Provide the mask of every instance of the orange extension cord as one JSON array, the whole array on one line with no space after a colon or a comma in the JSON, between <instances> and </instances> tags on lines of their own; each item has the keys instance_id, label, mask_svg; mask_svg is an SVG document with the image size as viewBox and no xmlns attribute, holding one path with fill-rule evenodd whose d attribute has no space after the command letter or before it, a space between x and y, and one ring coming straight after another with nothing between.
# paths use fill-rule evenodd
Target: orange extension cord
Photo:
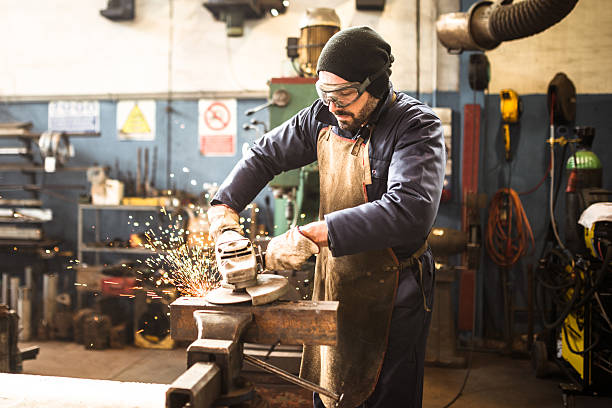
<instances>
[{"instance_id":1,"label":"orange extension cord","mask_svg":"<svg viewBox=\"0 0 612 408\"><path fill-rule=\"evenodd\" d=\"M487 252L492 260L498 265L504 267L510 267L520 259L526 252L529 246L529 239L531 242L531 248L535 246L532 230L517 192L512 189L504 188L497 191L490 202L486 236Z\"/></svg>"}]
</instances>

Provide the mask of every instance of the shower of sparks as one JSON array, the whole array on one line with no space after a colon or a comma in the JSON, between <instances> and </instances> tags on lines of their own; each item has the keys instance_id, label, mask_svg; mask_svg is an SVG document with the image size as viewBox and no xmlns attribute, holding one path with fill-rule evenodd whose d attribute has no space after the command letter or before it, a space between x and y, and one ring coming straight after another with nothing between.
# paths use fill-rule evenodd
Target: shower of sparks
<instances>
[{"instance_id":1,"label":"shower of sparks","mask_svg":"<svg viewBox=\"0 0 612 408\"><path fill-rule=\"evenodd\" d=\"M172 222L172 214L168 214L162 209L163 214L167 215L169 222L167 226L160 226L155 229L151 229L145 233L146 241L141 245L155 253L143 262L152 270L164 270L160 280L155 284L169 283L176 287L183 295L200 297L219 286L220 278L216 265L213 246L207 242L206 237L194 234L190 235L190 231L176 226ZM179 214L176 219L181 223L182 218Z\"/></svg>"}]
</instances>

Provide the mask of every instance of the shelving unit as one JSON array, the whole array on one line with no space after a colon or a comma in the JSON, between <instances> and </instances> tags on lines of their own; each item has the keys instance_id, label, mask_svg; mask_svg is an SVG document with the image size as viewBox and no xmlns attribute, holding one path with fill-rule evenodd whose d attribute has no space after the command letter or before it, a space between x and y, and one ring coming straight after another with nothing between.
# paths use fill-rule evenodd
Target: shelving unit
<instances>
[{"instance_id":1,"label":"shelving unit","mask_svg":"<svg viewBox=\"0 0 612 408\"><path fill-rule=\"evenodd\" d=\"M78 204L77 227L77 259L82 260L84 252L97 253L96 259L96 263L99 263L99 253L111 253L137 255L146 255L155 253L155 251L147 249L131 248L124 248L100 246L91 245L84 242L83 231L84 226L83 221L83 212L90 210L95 211L95 226L100 225L101 219L101 212L110 210L115 211L150 212L159 212L162 208L158 206L113 205ZM95 228L95 242L101 242L100 232L99 228ZM171 211L172 207L167 209Z\"/></svg>"}]
</instances>

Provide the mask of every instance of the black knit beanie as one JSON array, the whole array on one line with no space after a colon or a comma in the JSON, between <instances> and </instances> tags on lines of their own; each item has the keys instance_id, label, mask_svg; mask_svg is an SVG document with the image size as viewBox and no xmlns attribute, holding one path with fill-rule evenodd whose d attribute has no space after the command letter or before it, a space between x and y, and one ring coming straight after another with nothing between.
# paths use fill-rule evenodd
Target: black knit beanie
<instances>
[{"instance_id":1,"label":"black knit beanie","mask_svg":"<svg viewBox=\"0 0 612 408\"><path fill-rule=\"evenodd\" d=\"M362 82L368 77L372 77L382 69L387 63L391 64L393 60L391 53L391 46L377 33L372 29L366 26L348 28L338 32L329 39L322 51L318 60L317 72L326 71L333 73L350 82ZM382 98L388 90L389 77L391 73L390 67L366 88L369 93L377 98Z\"/></svg>"}]
</instances>

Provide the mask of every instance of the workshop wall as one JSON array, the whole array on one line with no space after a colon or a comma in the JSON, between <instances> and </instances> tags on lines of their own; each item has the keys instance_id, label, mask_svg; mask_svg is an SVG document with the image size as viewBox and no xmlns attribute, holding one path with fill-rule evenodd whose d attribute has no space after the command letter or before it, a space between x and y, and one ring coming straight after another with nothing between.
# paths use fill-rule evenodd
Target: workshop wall
<instances>
[{"instance_id":1,"label":"workshop wall","mask_svg":"<svg viewBox=\"0 0 612 408\"><path fill-rule=\"evenodd\" d=\"M241 125L247 121L244 112L260 104L263 100L241 99L237 105L238 129L236 142L237 152L234 157L205 157L200 154L198 136L198 101L193 100L173 101L170 127L168 131L167 101L158 101L156 111L156 127L158 134L154 141L126 141L117 139L116 118L116 102L104 101L100 104L101 136L96 138L71 138L76 154L69 162L70 167L98 165L110 168L110 177L116 177L117 164L124 180L130 171L133 179L136 174L138 149L149 148L150 160L156 147L158 152L158 165L155 171L156 189L178 189L197 196L203 194L205 184L221 183L240 156L242 147L246 143L251 143L259 136L256 132L244 130ZM77 225L77 202L80 195L88 195L90 185L84 172L60 172L38 175L35 182L47 185L62 185L83 186L81 190L45 190L42 196L45 206L53 209L55 221L44 225L47 236L62 238L67 248L76 249ZM33 123L33 132L41 132L47 129L48 103L26 102L0 104L0 122L29 121ZM112 239L122 234L125 239L130 232L142 232L142 229L133 231L128 226L127 214L116 213L104 218L105 231L100 237ZM33 183L29 175L14 173L0 173L0 185L27 183ZM29 193L4 191L0 194L5 197L27 197ZM260 111L248 117L267 122L267 111ZM265 210L267 190L256 199ZM168 134L170 138L171 150L167 150ZM4 146L14 141L0 140ZM87 228L91 229L93 221L90 217Z\"/></svg>"},{"instance_id":2,"label":"workshop wall","mask_svg":"<svg viewBox=\"0 0 612 408\"><path fill-rule=\"evenodd\" d=\"M575 85L577 94L576 126L592 126L597 129L593 150L603 163L603 188L612 189L612 165L607 158L612 157L612 120L609 114L612 110L612 85L609 69L612 52L612 29L607 23L612 16L612 3L593 0L581 0L567 17L549 29L532 37L503 43L497 48L486 53L491 65L491 81L487 93L471 91L468 83L469 53L460 55L460 84L458 93L439 93L438 98L461 113L465 104L478 103L482 108L480 150L479 192L486 194L489 201L498 189L509 186L518 192L527 192L542 179L549 159L548 146L544 141L549 135L549 127L546 95L548 84L558 71L566 73ZM548 178L539 189L532 193L520 197L536 238L536 248L521 260L509 273L516 311L514 317L515 330L526 331L527 283L527 267L536 263L546 242L550 217L547 210L549 182ZM476 325L475 335L502 338L504 321L502 289L499 268L487 257L483 243L481 261L477 276ZM509 164L504 160L499 90L512 87L523 99L524 111L519 123L513 131L514 143L517 149L513 161ZM456 197L442 206L437 221L439 225L460 228L461 202ZM567 181L565 176L561 181L561 189L555 213L562 237L564 236L565 206L563 192ZM454 162L461 162L462 139L453 138ZM476 0L461 0L461 11L467 11ZM482 232L484 237L487 212L486 208L481 212ZM455 184L460 185L460 169L453 169ZM463 129L463 114L459 128ZM557 159L562 155L559 147ZM536 327L540 323L536 316Z\"/></svg>"},{"instance_id":3,"label":"workshop wall","mask_svg":"<svg viewBox=\"0 0 612 408\"><path fill-rule=\"evenodd\" d=\"M458 57L447 55L438 49L433 27L437 14L436 3L441 11L458 10L458 0L422 1L419 22L422 34L420 48L416 43L417 1L388 0L383 11L356 11L354 0L292 0L284 14L245 21L243 37L226 37L225 22L216 21L200 1L182 0L148 0L136 2L135 21L113 22L101 16L99 10L106 8L107 0L72 1L64 0L46 2L30 1L4 2L0 22L0 37L12 39L3 43L3 53L10 56L10 61L0 66L0 98L29 96L96 95L106 98L119 95L194 92L246 93L259 92L259 96L265 95L267 79L294 73L286 57L286 38L299 36L299 23L308 8L325 7L335 8L343 27L369 24L393 45L395 82L398 89L417 89L420 85L426 93L434 89L457 90ZM416 82L416 65L419 61L423 85ZM415 56L419 47L421 59Z\"/></svg>"},{"instance_id":4,"label":"workshop wall","mask_svg":"<svg viewBox=\"0 0 612 408\"><path fill-rule=\"evenodd\" d=\"M267 79L288 73L285 57L285 37L299 35L298 22L307 7L335 7L344 27L366 23L378 30L392 44L396 61L391 78L395 86L432 104L453 108L453 173L450 202L442 203L436 225L460 229L461 199L460 195L463 105L476 102L483 107L480 147L480 189L490 197L509 182L516 191L527 191L542 178L548 158L545 141L548 134L546 87L557 72L565 72L577 87L577 125L595 126L597 133L593 149L604 165L604 188L612 189L612 142L612 78L608 73L612 60L612 1L581 0L569 16L552 28L533 37L504 43L487 54L491 63L491 81L488 95L471 91L467 81L469 53L450 57L437 43L432 24L438 14L469 9L474 0L444 0L420 2L422 28L419 57L415 43L416 1L387 0L384 12L357 12L353 0L292 1L285 15L246 22L243 38L227 38L224 23L216 22L200 2L153 0L138 1L135 22L113 23L100 16L98 10L105 8L107 0L78 1L60 0L53 2L26 1L5 3L0 19L0 36L10 39L2 46L11 59L0 67L0 121L33 121L35 131L46 131L48 100L88 97L101 100L101 138L73 140L77 154L69 165L107 165L113 168L118 159L120 170L135 172L137 148L158 148L157 188L176 187L198 194L206 182L221 182L238 158L201 157L197 146L198 110L196 97L213 95L238 97L238 148L254 139L256 134L242 129L245 111L265 101ZM117 99L148 95L157 99L157 139L152 142L121 141L117 140L115 109ZM498 270L484 254L478 276L477 322L486 322L477 328L477 334L500 335L503 319ZM526 265L537 260L547 230L547 182L530 195L520 196L537 239L537 249L512 271L516 307L525 309L526 301ZM498 91L510 87L522 96L525 110L517 129L517 153L510 165L503 160ZM76 248L76 203L79 191L64 191L44 195L45 205L53 209L57 221L48 225L47 234L65 240L67 248ZM87 184L84 174L60 173L45 176L45 184ZM15 184L27 179L22 174L0 174L0 184ZM166 97L174 97L169 128ZM128 225L119 215L107 227L112 232L115 224ZM561 198L556 214L562 220L564 204ZM267 111L256 113L256 119L267 121ZM165 165L170 160L173 177L168 179ZM525 315L519 311L516 324L522 327ZM420 65L420 80L416 81L417 61ZM170 136L172 150L165 150ZM257 199L264 204L266 192Z\"/></svg>"}]
</instances>

